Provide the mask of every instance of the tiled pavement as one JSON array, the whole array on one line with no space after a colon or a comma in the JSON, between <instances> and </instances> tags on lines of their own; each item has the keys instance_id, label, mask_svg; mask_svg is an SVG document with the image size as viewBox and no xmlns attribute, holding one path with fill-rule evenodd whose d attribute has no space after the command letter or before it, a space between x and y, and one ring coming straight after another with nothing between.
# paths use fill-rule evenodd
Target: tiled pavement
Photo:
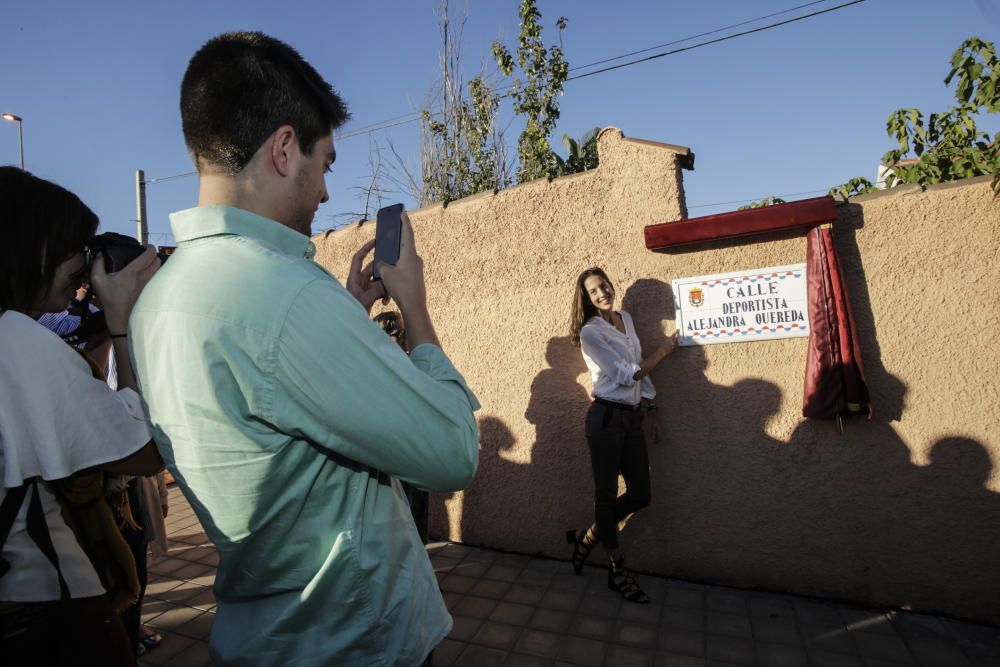
<instances>
[{"instance_id":1,"label":"tiled pavement","mask_svg":"<svg viewBox=\"0 0 1000 667\"><path fill-rule=\"evenodd\" d=\"M444 596L455 621L453 633L434 651L434 666L506 666L673 667L753 665L837 667L909 665L951 667L978 665L1000 666L1000 629L925 615L875 610L787 595L752 592L645 576L639 579L654 602L648 606L625 603L607 588L605 571L588 567L583 577L575 577L568 563L437 542L428 547ZM142 619L165 636L162 645L142 657L139 664L196 667L211 664L206 643L216 611L212 587L217 557L194 515L176 487L170 487L171 510L167 522L171 552L152 564Z\"/></svg>"}]
</instances>

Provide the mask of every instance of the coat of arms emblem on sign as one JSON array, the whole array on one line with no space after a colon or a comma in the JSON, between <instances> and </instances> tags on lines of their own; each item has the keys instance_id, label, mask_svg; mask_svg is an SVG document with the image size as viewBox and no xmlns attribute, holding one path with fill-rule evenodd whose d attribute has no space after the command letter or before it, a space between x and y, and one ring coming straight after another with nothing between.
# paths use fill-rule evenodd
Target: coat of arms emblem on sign
<instances>
[{"instance_id":1,"label":"coat of arms emblem on sign","mask_svg":"<svg viewBox=\"0 0 1000 667\"><path fill-rule=\"evenodd\" d=\"M689 301L691 306L696 307L703 305L704 301L704 295L703 290L699 287L694 287L689 292Z\"/></svg>"}]
</instances>

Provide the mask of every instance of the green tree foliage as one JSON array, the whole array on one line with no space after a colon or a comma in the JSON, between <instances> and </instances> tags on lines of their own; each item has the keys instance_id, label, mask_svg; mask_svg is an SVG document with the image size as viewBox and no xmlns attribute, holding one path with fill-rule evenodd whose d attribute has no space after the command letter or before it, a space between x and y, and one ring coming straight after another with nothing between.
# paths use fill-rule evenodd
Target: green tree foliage
<instances>
[{"instance_id":1,"label":"green tree foliage","mask_svg":"<svg viewBox=\"0 0 1000 667\"><path fill-rule=\"evenodd\" d=\"M426 107L421 113L425 155L422 161L422 176L424 187L421 202L450 201L486 190L499 189L511 184L506 169L501 131L495 123L500 100L494 89L479 76L468 82L468 93L448 108L448 113L435 116Z\"/></svg>"},{"instance_id":2,"label":"green tree foliage","mask_svg":"<svg viewBox=\"0 0 1000 667\"><path fill-rule=\"evenodd\" d=\"M431 95L431 100L421 111L421 131L422 135L421 176L422 187L419 198L422 204L439 201L450 201L486 190L502 189L510 184L503 133L496 121L501 98L483 73L467 82L462 78L461 42L463 17L456 27L450 19L447 0L442 0L439 13L439 23L443 45L440 60L441 82Z\"/></svg>"},{"instance_id":3,"label":"green tree foliage","mask_svg":"<svg viewBox=\"0 0 1000 667\"><path fill-rule=\"evenodd\" d=\"M515 76L509 94L513 98L515 114L525 116L525 126L519 137L517 146L519 162L517 176L518 182L559 175L557 162L548 140L560 114L557 98L562 92L569 68L561 47L556 45L546 48L542 39L541 15L534 0L521 0L519 8L520 28L516 53L512 54L502 43L494 42L491 48L498 67L505 76ZM561 30L566 24L566 18L561 16L556 25Z\"/></svg>"},{"instance_id":4,"label":"green tree foliage","mask_svg":"<svg viewBox=\"0 0 1000 667\"><path fill-rule=\"evenodd\" d=\"M1000 196L1000 131L992 137L977 127L977 119L981 115L1000 112L1000 65L994 44L976 37L970 37L964 41L951 58L951 68L943 83L948 86L955 82L955 105L943 112L925 115L918 108L900 109L890 114L886 126L887 134L897 142L898 148L888 151L882 158L882 163L894 169L887 185L891 186L903 183L934 184L982 175L993 174L993 191ZM845 188L863 179L853 179L848 183L831 190L831 195L839 194ZM918 160L909 164L898 164L911 153Z\"/></svg>"},{"instance_id":5,"label":"green tree foliage","mask_svg":"<svg viewBox=\"0 0 1000 667\"><path fill-rule=\"evenodd\" d=\"M567 153L567 157L563 158L557 154L553 156L556 163L556 175L564 175L581 172L596 168L599 163L599 158L597 146L597 138L600 128L595 127L584 134L579 140L575 140L567 134L563 135L562 141Z\"/></svg>"},{"instance_id":6,"label":"green tree foliage","mask_svg":"<svg viewBox=\"0 0 1000 667\"><path fill-rule=\"evenodd\" d=\"M838 199L845 200L852 197L874 191L876 188L869 180L863 177L856 177L843 184L836 186L828 191L828 195Z\"/></svg>"},{"instance_id":7,"label":"green tree foliage","mask_svg":"<svg viewBox=\"0 0 1000 667\"><path fill-rule=\"evenodd\" d=\"M786 201L780 197L774 196L773 195L765 198L763 200L752 202L739 208L738 210L745 210L764 207L773 205L786 203Z\"/></svg>"}]
</instances>

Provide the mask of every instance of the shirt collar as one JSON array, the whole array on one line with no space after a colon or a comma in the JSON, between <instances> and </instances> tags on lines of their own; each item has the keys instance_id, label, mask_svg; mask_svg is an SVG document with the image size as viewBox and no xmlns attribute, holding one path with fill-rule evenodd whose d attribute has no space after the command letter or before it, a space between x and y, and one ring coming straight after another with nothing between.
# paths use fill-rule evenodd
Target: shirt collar
<instances>
[{"instance_id":1,"label":"shirt collar","mask_svg":"<svg viewBox=\"0 0 1000 667\"><path fill-rule=\"evenodd\" d=\"M176 212L169 216L174 238L179 243L213 236L230 234L259 240L287 255L312 259L316 252L316 247L308 237L282 224L270 219L239 208L219 205L215 206L198 207Z\"/></svg>"}]
</instances>

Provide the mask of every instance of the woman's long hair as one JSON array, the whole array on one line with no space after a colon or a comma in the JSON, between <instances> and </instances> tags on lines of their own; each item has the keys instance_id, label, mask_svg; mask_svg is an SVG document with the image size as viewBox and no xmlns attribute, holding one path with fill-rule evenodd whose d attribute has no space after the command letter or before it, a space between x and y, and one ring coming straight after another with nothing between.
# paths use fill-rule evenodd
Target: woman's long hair
<instances>
[{"instance_id":1,"label":"woman's long hair","mask_svg":"<svg viewBox=\"0 0 1000 667\"><path fill-rule=\"evenodd\" d=\"M57 267L75 252L81 252L95 233L98 226L98 218L76 195L61 187L15 167L0 167L0 235L4 239L0 244L0 312L10 309L26 313L51 289Z\"/></svg>"},{"instance_id":2,"label":"woman's long hair","mask_svg":"<svg viewBox=\"0 0 1000 667\"><path fill-rule=\"evenodd\" d=\"M592 303L583 284L590 276L599 276L614 290L613 284L602 269L598 267L592 267L582 272L577 279L572 302L570 326L570 343L580 348L580 331L587 320L598 314L597 308Z\"/></svg>"}]
</instances>

